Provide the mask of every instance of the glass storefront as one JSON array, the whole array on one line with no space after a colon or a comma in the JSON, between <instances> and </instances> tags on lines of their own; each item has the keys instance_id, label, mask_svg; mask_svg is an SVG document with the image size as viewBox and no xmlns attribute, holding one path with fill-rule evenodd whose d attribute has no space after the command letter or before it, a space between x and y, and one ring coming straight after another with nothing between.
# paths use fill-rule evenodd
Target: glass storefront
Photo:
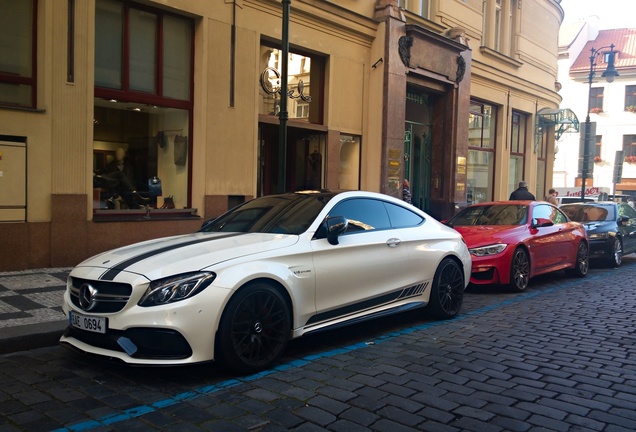
<instances>
[{"instance_id":1,"label":"glass storefront","mask_svg":"<svg viewBox=\"0 0 636 432\"><path fill-rule=\"evenodd\" d=\"M143 207L158 208L181 208L188 207L188 172L189 144L188 140L189 112L185 110L136 104L96 100L94 120L93 167L94 174L93 183L94 193L94 209L111 210L139 209Z\"/></svg>"}]
</instances>

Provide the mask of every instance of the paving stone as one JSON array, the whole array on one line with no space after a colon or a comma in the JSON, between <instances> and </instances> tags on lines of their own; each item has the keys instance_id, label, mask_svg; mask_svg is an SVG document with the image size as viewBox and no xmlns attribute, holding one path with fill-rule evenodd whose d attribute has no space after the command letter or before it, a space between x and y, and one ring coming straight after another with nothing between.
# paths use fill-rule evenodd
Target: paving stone
<instances>
[{"instance_id":1,"label":"paving stone","mask_svg":"<svg viewBox=\"0 0 636 432\"><path fill-rule=\"evenodd\" d=\"M283 364L293 364L295 352L300 352L305 366L293 366L212 394L194 391L194 399L173 402L160 409L110 425L92 428L90 432L152 430L224 430L252 430L257 432L346 430L427 431L454 432L567 430L612 432L636 430L636 340L632 316L636 306L636 293L631 290L636 257L626 257L626 263L612 274L625 273L623 289L599 276L573 280L556 274L532 285L526 294L492 293L465 296L465 311L501 302L506 305L465 316L401 334L400 329L421 324L421 318L396 320L395 329L359 339L375 342L367 347L313 360L314 348L293 347ZM49 430L113 416L159 401L165 401L228 378L201 366L169 369L132 368L89 362L84 357L54 347L0 356L0 431L13 429L7 419L16 419L26 431ZM23 297L42 306L30 310L48 312L49 290L22 286ZM15 292L0 288L0 300ZM352 341L338 336L346 345Z\"/></svg>"},{"instance_id":2,"label":"paving stone","mask_svg":"<svg viewBox=\"0 0 636 432\"><path fill-rule=\"evenodd\" d=\"M315 407L307 406L298 409L294 411L294 414L301 418L312 422L319 426L323 427L327 425L336 421L337 417L330 413L322 409L317 408Z\"/></svg>"},{"instance_id":3,"label":"paving stone","mask_svg":"<svg viewBox=\"0 0 636 432\"><path fill-rule=\"evenodd\" d=\"M358 425L365 427L367 427L374 423L379 417L370 410L364 410L356 407L352 407L340 414L339 418L345 419Z\"/></svg>"}]
</instances>

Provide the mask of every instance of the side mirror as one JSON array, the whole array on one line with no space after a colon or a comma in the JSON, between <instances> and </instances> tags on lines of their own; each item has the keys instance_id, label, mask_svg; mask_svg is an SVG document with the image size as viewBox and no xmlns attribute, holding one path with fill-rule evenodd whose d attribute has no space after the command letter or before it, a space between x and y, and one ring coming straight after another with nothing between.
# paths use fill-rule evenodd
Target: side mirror
<instances>
[{"instance_id":1,"label":"side mirror","mask_svg":"<svg viewBox=\"0 0 636 432\"><path fill-rule=\"evenodd\" d=\"M348 221L345 217L341 216L336 216L327 218L326 222L327 230L327 236L328 242L332 245L339 245L338 236L345 232L348 226Z\"/></svg>"},{"instance_id":2,"label":"side mirror","mask_svg":"<svg viewBox=\"0 0 636 432\"><path fill-rule=\"evenodd\" d=\"M552 221L550 219L544 218L533 218L533 222L532 226L535 228L543 227L552 226L554 225Z\"/></svg>"},{"instance_id":3,"label":"side mirror","mask_svg":"<svg viewBox=\"0 0 636 432\"><path fill-rule=\"evenodd\" d=\"M619 225L623 225L628 223L630 219L628 216L624 215L619 217L618 222Z\"/></svg>"}]
</instances>

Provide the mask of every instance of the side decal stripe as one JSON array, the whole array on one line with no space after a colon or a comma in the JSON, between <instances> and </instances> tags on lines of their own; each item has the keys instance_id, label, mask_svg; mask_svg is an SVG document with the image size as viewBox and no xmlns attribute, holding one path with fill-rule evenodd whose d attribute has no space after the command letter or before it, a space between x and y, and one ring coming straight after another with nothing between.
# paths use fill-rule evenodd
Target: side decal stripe
<instances>
[{"instance_id":1,"label":"side decal stripe","mask_svg":"<svg viewBox=\"0 0 636 432\"><path fill-rule=\"evenodd\" d=\"M156 249L126 260L114 265L100 276L98 280L113 280L117 275L128 267L147 258L158 255L165 252L189 246L195 244L214 241L217 240L242 235L245 233L232 233L226 235L210 238L206 238L189 241L176 245L167 246L162 248Z\"/></svg>"}]
</instances>

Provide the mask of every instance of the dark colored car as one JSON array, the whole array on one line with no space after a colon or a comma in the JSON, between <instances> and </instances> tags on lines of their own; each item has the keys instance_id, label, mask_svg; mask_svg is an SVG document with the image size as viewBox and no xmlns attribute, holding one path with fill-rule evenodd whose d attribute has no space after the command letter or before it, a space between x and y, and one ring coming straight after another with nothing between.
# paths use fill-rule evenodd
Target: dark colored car
<instances>
[{"instance_id":1,"label":"dark colored car","mask_svg":"<svg viewBox=\"0 0 636 432\"><path fill-rule=\"evenodd\" d=\"M608 266L617 267L621 265L623 255L636 252L636 210L625 202L602 201L601 202L576 203L561 205L560 209L572 220L582 222L586 227L590 243L590 258L604 261Z\"/></svg>"}]
</instances>

